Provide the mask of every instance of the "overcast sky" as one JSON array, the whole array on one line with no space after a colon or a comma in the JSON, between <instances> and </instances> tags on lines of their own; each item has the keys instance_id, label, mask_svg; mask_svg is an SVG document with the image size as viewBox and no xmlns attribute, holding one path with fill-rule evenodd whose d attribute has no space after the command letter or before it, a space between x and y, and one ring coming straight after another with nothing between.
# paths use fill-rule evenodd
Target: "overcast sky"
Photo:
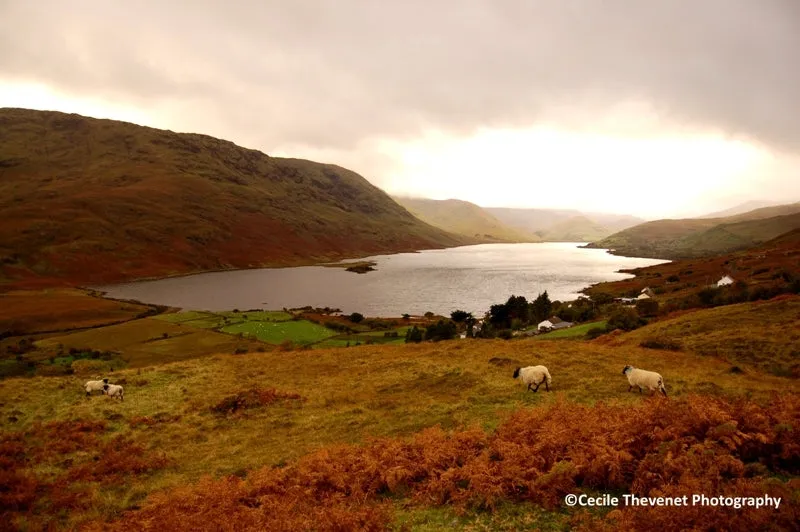
<instances>
[{"instance_id":1,"label":"overcast sky","mask_svg":"<svg viewBox=\"0 0 800 532\"><path fill-rule=\"evenodd\" d=\"M230 0L114 1L102 0L0 0L0 106L52 109L225 138L272 155L308 158L349 167L389 193L442 199L454 197L489 206L573 208L634 214L649 218L699 214L753 199L787 202L800 200L800 0Z\"/></svg>"}]
</instances>

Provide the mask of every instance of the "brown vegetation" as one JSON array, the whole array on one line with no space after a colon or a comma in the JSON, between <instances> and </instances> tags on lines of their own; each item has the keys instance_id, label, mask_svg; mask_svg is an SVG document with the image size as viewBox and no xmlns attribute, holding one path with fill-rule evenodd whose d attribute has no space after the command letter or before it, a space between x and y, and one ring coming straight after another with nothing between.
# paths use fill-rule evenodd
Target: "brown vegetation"
<instances>
[{"instance_id":1,"label":"brown vegetation","mask_svg":"<svg viewBox=\"0 0 800 532\"><path fill-rule=\"evenodd\" d=\"M530 501L550 509L559 509L567 493L621 491L642 496L705 493L743 496L768 493L785 501L777 511L770 508L733 513L724 509L672 508L621 508L604 517L579 512L573 523L587 527L656 528L672 529L677 521L689 527L723 529L740 528L744 518L751 530L769 526L788 529L800 520L796 481L781 481L775 475L797 475L800 470L800 446L792 430L800 421L800 396L775 397L768 406L692 395L679 402L654 399L635 407L598 404L593 407L560 402L549 407L518 411L492 435L477 429L448 433L438 428L427 429L409 439L377 439L365 445L334 446L316 452L285 468L266 468L253 472L244 480L234 477L217 480L206 479L194 487L182 487L154 495L141 510L130 512L111 528L150 530L176 520L188 528L221 528L235 520L238 529L298 529L345 530L353 526L380 530L391 523L385 497L389 496L418 504L491 509L505 501Z\"/></svg>"},{"instance_id":2,"label":"brown vegetation","mask_svg":"<svg viewBox=\"0 0 800 532\"><path fill-rule=\"evenodd\" d=\"M45 284L101 283L210 270L304 264L347 257L459 245L469 240L424 224L359 175L340 167L295 159L274 158L209 136L175 133L119 122L51 112L3 108L0 112L0 142L3 146L0 187L0 283L21 287Z\"/></svg>"}]
</instances>

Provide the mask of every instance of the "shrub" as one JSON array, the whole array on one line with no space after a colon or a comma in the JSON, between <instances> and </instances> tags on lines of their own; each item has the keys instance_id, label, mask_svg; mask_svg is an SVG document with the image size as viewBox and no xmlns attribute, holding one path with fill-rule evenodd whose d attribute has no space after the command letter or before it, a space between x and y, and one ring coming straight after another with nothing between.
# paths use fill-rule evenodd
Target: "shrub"
<instances>
[{"instance_id":1,"label":"shrub","mask_svg":"<svg viewBox=\"0 0 800 532\"><path fill-rule=\"evenodd\" d=\"M433 341L448 340L454 338L457 333L457 325L451 320L440 320L426 328L424 339Z\"/></svg>"},{"instance_id":2,"label":"shrub","mask_svg":"<svg viewBox=\"0 0 800 532\"><path fill-rule=\"evenodd\" d=\"M411 328L407 330L405 338L405 343L420 343L423 339L423 332L416 325Z\"/></svg>"},{"instance_id":3,"label":"shrub","mask_svg":"<svg viewBox=\"0 0 800 532\"><path fill-rule=\"evenodd\" d=\"M652 299L644 299L636 302L636 309L637 313L641 316L650 317L658 315L659 303Z\"/></svg>"},{"instance_id":4,"label":"shrub","mask_svg":"<svg viewBox=\"0 0 800 532\"><path fill-rule=\"evenodd\" d=\"M303 397L298 394L279 391L275 389L268 389L255 388L224 398L222 401L211 407L212 412L219 414L232 414L244 410L266 406L281 402L294 401L306 401Z\"/></svg>"},{"instance_id":5,"label":"shrub","mask_svg":"<svg viewBox=\"0 0 800 532\"><path fill-rule=\"evenodd\" d=\"M641 341L639 345L645 348L667 350L678 351L682 349L682 345L677 340L664 336L656 336L654 337L649 337Z\"/></svg>"},{"instance_id":6,"label":"shrub","mask_svg":"<svg viewBox=\"0 0 800 532\"><path fill-rule=\"evenodd\" d=\"M605 334L607 332L605 328L601 327L593 327L587 331L586 336L589 339L594 339Z\"/></svg>"},{"instance_id":7,"label":"shrub","mask_svg":"<svg viewBox=\"0 0 800 532\"><path fill-rule=\"evenodd\" d=\"M628 308L621 308L613 312L607 323L606 328L609 332L616 329L620 329L626 331L630 331L640 327L646 323L646 321L640 317L634 309Z\"/></svg>"},{"instance_id":8,"label":"shrub","mask_svg":"<svg viewBox=\"0 0 800 532\"><path fill-rule=\"evenodd\" d=\"M350 314L348 318L350 321L354 323L358 323L364 320L364 316L360 313L356 312Z\"/></svg>"}]
</instances>

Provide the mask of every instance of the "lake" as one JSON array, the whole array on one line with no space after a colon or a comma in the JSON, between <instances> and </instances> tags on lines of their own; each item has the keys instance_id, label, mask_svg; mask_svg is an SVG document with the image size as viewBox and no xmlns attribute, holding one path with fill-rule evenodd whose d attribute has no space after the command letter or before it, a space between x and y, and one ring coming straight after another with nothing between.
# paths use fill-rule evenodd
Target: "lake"
<instances>
[{"instance_id":1,"label":"lake","mask_svg":"<svg viewBox=\"0 0 800 532\"><path fill-rule=\"evenodd\" d=\"M93 287L107 293L109 297L134 300L195 310L270 309L293 308L305 306L340 308L344 313L359 312L367 316L399 316L405 313L420 315L428 311L445 315L458 308L481 316L493 304L505 302L511 295L524 296L530 300L546 289L551 300L576 299L579 290L595 283L630 278L629 274L615 273L620 269L640 267L667 262L654 259L621 257L609 254L603 250L578 248L582 243L535 243L531 244L486 244L436 250L367 257L377 263L376 270L365 274L358 274L339 268L317 266L244 270L206 273L181 277Z\"/></svg>"}]
</instances>

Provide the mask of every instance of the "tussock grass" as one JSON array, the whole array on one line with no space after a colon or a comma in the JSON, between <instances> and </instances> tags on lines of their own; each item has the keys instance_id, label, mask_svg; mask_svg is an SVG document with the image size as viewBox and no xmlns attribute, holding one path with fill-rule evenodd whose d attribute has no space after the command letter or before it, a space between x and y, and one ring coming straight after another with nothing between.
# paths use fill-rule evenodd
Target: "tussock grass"
<instances>
[{"instance_id":1,"label":"tussock grass","mask_svg":"<svg viewBox=\"0 0 800 532\"><path fill-rule=\"evenodd\" d=\"M471 427L491 432L520 408L549 406L561 401L590 405L600 402L637 405L649 398L627 391L627 382L620 372L626 363L661 372L672 400L698 393L765 401L774 391L785 389L785 379L757 372L731 373L728 362L681 352L662 352L631 346L606 346L589 343L526 339L518 341L483 340L455 341L399 346L362 346L350 348L208 356L156 366L116 371L110 377L125 386L125 402L116 402L103 396L85 398L79 377L15 378L0 382L0 434L23 432L40 422L77 420L106 422L110 434L128 438L164 453L167 465L117 489L117 497L103 505L71 511L68 522L117 515L119 511L139 503L144 495L199 480L203 476L242 475L255 468L288 464L311 452L333 444L365 442L372 437L406 437L433 425L456 431ZM281 401L226 417L217 416L210 409L227 398L256 388L303 396L305 402ZM500 359L518 360L521 365L545 364L553 376L553 392L531 393L511 377L513 368L491 362ZM55 473L63 466L57 463L50 466Z\"/></svg>"}]
</instances>

